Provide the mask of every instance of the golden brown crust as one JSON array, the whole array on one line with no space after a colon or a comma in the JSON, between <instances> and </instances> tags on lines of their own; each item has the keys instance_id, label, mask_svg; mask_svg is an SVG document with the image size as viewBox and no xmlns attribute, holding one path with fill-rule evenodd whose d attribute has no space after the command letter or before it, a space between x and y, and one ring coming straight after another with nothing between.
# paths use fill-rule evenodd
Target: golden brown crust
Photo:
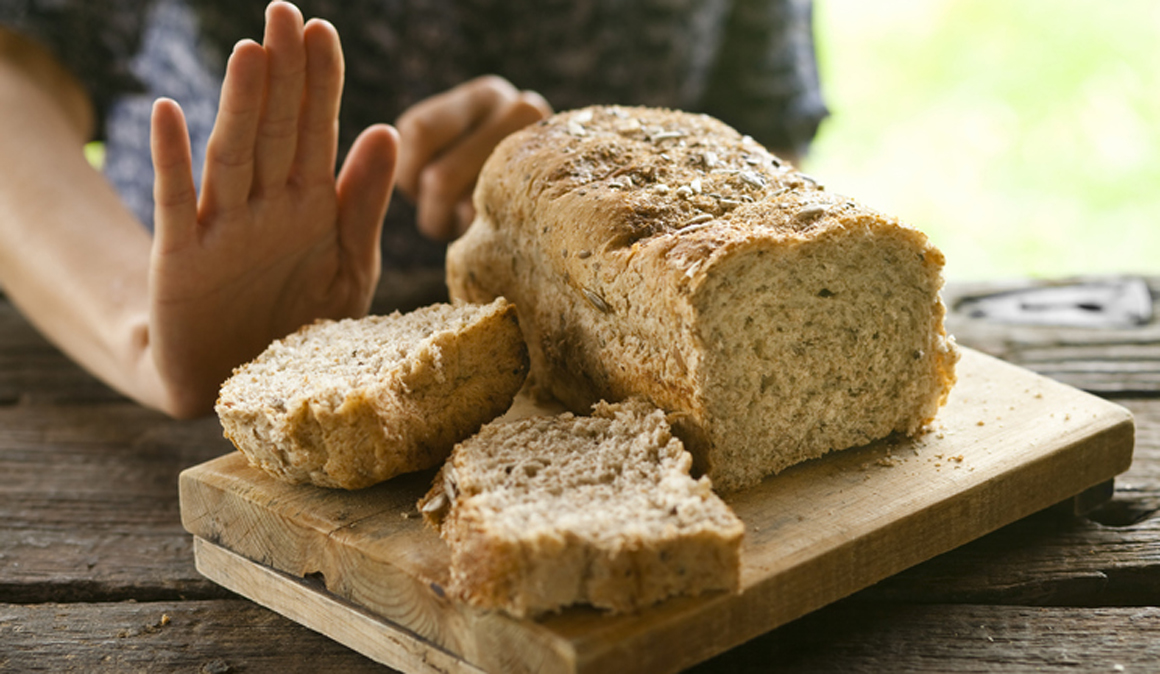
<instances>
[{"instance_id":1,"label":"golden brown crust","mask_svg":"<svg viewBox=\"0 0 1160 674\"><path fill-rule=\"evenodd\" d=\"M535 381L578 412L597 400L643 396L670 413L698 464L723 489L741 488L796 461L900 431L913 433L930 420L951 387L957 352L943 330L940 298L942 255L922 233L843 196L833 194L724 124L705 116L645 108L600 107L562 113L504 140L485 165L475 195L477 220L448 253L448 284L453 297L482 301L504 294L518 304ZM845 370L828 365L851 360Z\"/></svg>"},{"instance_id":2,"label":"golden brown crust","mask_svg":"<svg viewBox=\"0 0 1160 674\"><path fill-rule=\"evenodd\" d=\"M361 323L381 325L382 341L376 336L351 346L367 352L398 350L402 357L381 363L379 368L360 373L362 365L347 363L362 381L350 389L321 383L337 364L324 358L344 359L325 350L326 344L341 338L343 325L325 321L307 327L275 345L252 363L239 368L223 388L216 407L226 437L255 465L284 481L350 489L363 488L403 473L434 467L446 458L454 444L507 410L526 377L528 361L514 306L501 299L488 308L472 308L460 326L440 325L438 316L452 317L454 307L430 307L405 317L367 317ZM393 323L421 315L430 313L430 332L401 338L391 331ZM280 364L272 369L264 359L274 360L274 347L291 343L277 354ZM295 376L281 375L291 369Z\"/></svg>"},{"instance_id":3,"label":"golden brown crust","mask_svg":"<svg viewBox=\"0 0 1160 674\"><path fill-rule=\"evenodd\" d=\"M719 590L736 591L739 585L739 552L745 526L711 490L708 479L694 480L688 475L692 459L672 435L661 411L640 400L618 404L597 404L591 416L562 415L493 422L456 448L418 507L451 548L451 593L474 605L506 611L517 616L533 615L580 603L615 612L632 611L675 595Z\"/></svg>"}]
</instances>

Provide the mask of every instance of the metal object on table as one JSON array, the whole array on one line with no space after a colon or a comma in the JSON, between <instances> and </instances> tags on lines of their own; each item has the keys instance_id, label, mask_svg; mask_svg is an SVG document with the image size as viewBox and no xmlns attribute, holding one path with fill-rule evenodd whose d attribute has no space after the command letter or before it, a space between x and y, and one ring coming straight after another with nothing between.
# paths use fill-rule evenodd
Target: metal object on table
<instances>
[{"instance_id":1,"label":"metal object on table","mask_svg":"<svg viewBox=\"0 0 1160 674\"><path fill-rule=\"evenodd\" d=\"M1147 283L1141 278L1130 277L1074 283L1065 285L1050 285L1002 292L989 295L963 298L956 306L956 310L972 318L1015 324L1089 328L1125 328L1142 326L1151 322L1153 315L1153 299Z\"/></svg>"}]
</instances>

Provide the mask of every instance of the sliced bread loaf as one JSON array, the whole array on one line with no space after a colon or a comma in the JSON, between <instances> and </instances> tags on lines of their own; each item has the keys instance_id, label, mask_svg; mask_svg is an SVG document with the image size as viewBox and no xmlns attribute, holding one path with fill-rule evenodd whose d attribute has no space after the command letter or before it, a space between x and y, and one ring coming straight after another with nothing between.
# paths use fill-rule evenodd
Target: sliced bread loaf
<instances>
[{"instance_id":1,"label":"sliced bread loaf","mask_svg":"<svg viewBox=\"0 0 1160 674\"><path fill-rule=\"evenodd\" d=\"M255 465L285 481L351 489L362 488L405 472L434 467L444 460L454 445L505 411L524 382L529 362L513 305L501 298L485 305L437 304L408 313L337 321L321 320L275 342L253 361L238 368L222 386L216 408L226 436Z\"/></svg>"},{"instance_id":2,"label":"sliced bread loaf","mask_svg":"<svg viewBox=\"0 0 1160 674\"><path fill-rule=\"evenodd\" d=\"M708 478L690 478L691 457L671 433L663 412L640 400L617 404L597 403L591 416L559 415L493 422L457 446L419 506L427 520L438 527L451 549L451 592L473 604L503 610L517 616L534 615L581 602L618 613L631 611L674 595L737 589L739 578L739 549L745 526L713 491Z\"/></svg>"},{"instance_id":3,"label":"sliced bread loaf","mask_svg":"<svg viewBox=\"0 0 1160 674\"><path fill-rule=\"evenodd\" d=\"M517 304L530 353L533 380L578 413L600 399L646 398L672 415L675 430L718 490L750 486L769 474L831 450L864 444L895 432L915 434L933 419L953 384L957 350L944 331L941 296L943 256L921 232L844 196L833 194L725 124L706 116L649 108L597 107L562 113L504 139L486 163L475 190L476 221L448 252L447 272L452 297L481 302L502 294Z\"/></svg>"}]
</instances>

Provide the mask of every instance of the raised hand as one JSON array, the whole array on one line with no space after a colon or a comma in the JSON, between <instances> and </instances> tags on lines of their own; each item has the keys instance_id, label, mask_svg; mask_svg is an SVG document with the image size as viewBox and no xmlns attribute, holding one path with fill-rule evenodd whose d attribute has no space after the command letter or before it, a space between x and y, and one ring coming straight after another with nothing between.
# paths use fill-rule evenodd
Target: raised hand
<instances>
[{"instance_id":1,"label":"raised hand","mask_svg":"<svg viewBox=\"0 0 1160 674\"><path fill-rule=\"evenodd\" d=\"M283 1L268 5L263 43L245 40L237 44L227 66L217 121L209 140L200 196L194 190L188 134L180 108L171 100L158 100L153 112L152 147L155 171L155 230L150 271L149 347L178 417L208 412L220 384L235 367L260 352L268 343L317 318L359 316L367 312L379 274L381 226L393 184L397 150L397 133L387 125L370 126L355 141L336 179L335 172L339 107L345 70L338 35L331 24L314 18L306 24L296 7Z\"/></svg>"},{"instance_id":2,"label":"raised hand","mask_svg":"<svg viewBox=\"0 0 1160 674\"><path fill-rule=\"evenodd\" d=\"M428 237L437 240L449 240L465 232L474 216L471 200L472 191L481 168L496 145L508 135L551 114L549 104L537 93L518 90L506 80L497 76L483 76L420 102L403 113L396 123L400 134L398 180L399 190L417 205L418 228Z\"/></svg>"}]
</instances>

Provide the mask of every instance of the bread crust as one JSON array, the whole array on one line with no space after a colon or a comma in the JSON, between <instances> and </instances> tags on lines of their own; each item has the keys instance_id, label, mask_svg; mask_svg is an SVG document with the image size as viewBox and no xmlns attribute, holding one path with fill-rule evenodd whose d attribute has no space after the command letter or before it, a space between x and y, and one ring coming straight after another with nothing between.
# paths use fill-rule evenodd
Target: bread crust
<instances>
[{"instance_id":1,"label":"bread crust","mask_svg":"<svg viewBox=\"0 0 1160 674\"><path fill-rule=\"evenodd\" d=\"M403 473L434 467L444 460L456 442L476 432L481 425L505 412L525 380L529 362L513 305L500 297L483 308L432 306L407 315L373 316L356 321L318 321L277 342L252 362L238 368L222 388L216 408L225 436L255 465L282 481L357 490ZM353 349L372 354L394 348L400 355L358 374L359 382L339 387L323 385L328 370L340 364L360 368L360 364L325 362L328 357L342 362L353 357ZM335 355L329 346L357 328L371 335L351 346L352 355ZM394 329L400 322L430 321L430 331L401 340ZM439 326L440 317L457 313L472 313L455 326ZM288 376L271 376L273 360L278 359L277 369L290 371Z\"/></svg>"},{"instance_id":2,"label":"bread crust","mask_svg":"<svg viewBox=\"0 0 1160 674\"><path fill-rule=\"evenodd\" d=\"M596 401L643 397L670 413L700 472L710 475L718 489L740 489L799 461L899 432L913 435L931 421L953 385L957 350L943 328L944 307L939 296L943 255L918 231L846 197L832 193L726 125L707 116L653 108L595 107L559 114L504 140L484 166L474 197L477 217L467 234L450 247L446 266L451 297L480 302L503 294L518 304L535 383L579 413ZM851 359L845 370L827 364Z\"/></svg>"},{"instance_id":3,"label":"bread crust","mask_svg":"<svg viewBox=\"0 0 1160 674\"><path fill-rule=\"evenodd\" d=\"M496 421L456 447L418 507L451 548L451 593L469 603L523 617L555 611L574 604L586 604L615 613L631 612L675 595L738 590L744 525L714 492L708 479L693 480L689 474L692 458L672 434L662 412L647 402L635 400L617 404L597 403L590 416L561 415Z\"/></svg>"}]
</instances>

